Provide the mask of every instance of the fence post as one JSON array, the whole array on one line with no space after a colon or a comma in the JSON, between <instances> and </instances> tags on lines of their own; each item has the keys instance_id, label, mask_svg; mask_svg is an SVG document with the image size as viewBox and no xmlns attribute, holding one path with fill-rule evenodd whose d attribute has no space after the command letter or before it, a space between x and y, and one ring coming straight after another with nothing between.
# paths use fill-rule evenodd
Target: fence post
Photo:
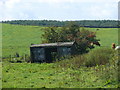
<instances>
[{"instance_id":1,"label":"fence post","mask_svg":"<svg viewBox=\"0 0 120 90\"><path fill-rule=\"evenodd\" d=\"M24 54L24 61L26 61L27 54Z\"/></svg>"},{"instance_id":2,"label":"fence post","mask_svg":"<svg viewBox=\"0 0 120 90\"><path fill-rule=\"evenodd\" d=\"M10 55L10 61L12 61L12 55Z\"/></svg>"},{"instance_id":3,"label":"fence post","mask_svg":"<svg viewBox=\"0 0 120 90\"><path fill-rule=\"evenodd\" d=\"M11 56L10 54L8 58L9 60L10 62L11 60Z\"/></svg>"},{"instance_id":4,"label":"fence post","mask_svg":"<svg viewBox=\"0 0 120 90\"><path fill-rule=\"evenodd\" d=\"M24 62L25 60L25 54L23 56L24 58Z\"/></svg>"}]
</instances>

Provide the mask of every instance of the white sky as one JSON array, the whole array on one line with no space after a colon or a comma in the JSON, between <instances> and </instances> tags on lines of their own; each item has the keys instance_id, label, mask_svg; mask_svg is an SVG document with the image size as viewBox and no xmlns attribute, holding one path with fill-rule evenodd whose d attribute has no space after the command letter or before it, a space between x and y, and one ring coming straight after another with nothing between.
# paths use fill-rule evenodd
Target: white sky
<instances>
[{"instance_id":1,"label":"white sky","mask_svg":"<svg viewBox=\"0 0 120 90\"><path fill-rule=\"evenodd\" d=\"M118 1L120 0L0 0L0 21L3 20L45 20L43 19L52 20L102 20L104 19L109 20L107 19L113 20L117 20L118 18Z\"/></svg>"}]
</instances>

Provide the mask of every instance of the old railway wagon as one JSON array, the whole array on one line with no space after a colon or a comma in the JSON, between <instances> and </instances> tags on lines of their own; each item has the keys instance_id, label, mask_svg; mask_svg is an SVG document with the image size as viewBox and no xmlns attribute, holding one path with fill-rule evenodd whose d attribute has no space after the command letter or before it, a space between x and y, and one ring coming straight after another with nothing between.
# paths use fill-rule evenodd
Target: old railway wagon
<instances>
[{"instance_id":1,"label":"old railway wagon","mask_svg":"<svg viewBox=\"0 0 120 90\"><path fill-rule=\"evenodd\" d=\"M74 55L76 51L76 45L78 45L74 42L56 42L58 43L53 43L39 44L35 44L30 46L31 60L31 62L38 62L42 63L43 62L47 62L48 63L53 62L53 61L55 58L56 57L59 59L62 57Z\"/></svg>"}]
</instances>

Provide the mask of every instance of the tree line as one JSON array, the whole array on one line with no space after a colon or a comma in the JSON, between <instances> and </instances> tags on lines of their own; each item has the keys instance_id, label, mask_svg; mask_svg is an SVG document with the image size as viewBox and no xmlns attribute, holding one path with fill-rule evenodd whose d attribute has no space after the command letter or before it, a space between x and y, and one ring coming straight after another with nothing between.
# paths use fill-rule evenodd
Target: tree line
<instances>
[{"instance_id":1,"label":"tree line","mask_svg":"<svg viewBox=\"0 0 120 90\"><path fill-rule=\"evenodd\" d=\"M75 22L78 26L83 27L99 28L103 28L101 27L108 28L117 28L119 25L118 20L85 20L71 21L64 21L50 20L13 20L11 21L2 21L2 23L14 24L21 25L30 25L39 26L52 27L50 26L61 27L68 25L67 24L71 22Z\"/></svg>"}]
</instances>

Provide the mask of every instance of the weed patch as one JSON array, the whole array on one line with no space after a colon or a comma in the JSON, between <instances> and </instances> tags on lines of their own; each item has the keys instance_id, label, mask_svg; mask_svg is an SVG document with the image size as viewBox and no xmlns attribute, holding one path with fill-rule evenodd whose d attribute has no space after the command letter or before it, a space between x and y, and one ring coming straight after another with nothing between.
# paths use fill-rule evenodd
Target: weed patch
<instances>
[{"instance_id":1,"label":"weed patch","mask_svg":"<svg viewBox=\"0 0 120 90\"><path fill-rule=\"evenodd\" d=\"M104 65L108 63L109 63L109 61L113 56L115 51L111 49L107 48L101 48L93 50L87 54L86 54L85 58L86 56L86 60L84 60L85 62L84 61L85 66L89 67L99 65Z\"/></svg>"}]
</instances>

